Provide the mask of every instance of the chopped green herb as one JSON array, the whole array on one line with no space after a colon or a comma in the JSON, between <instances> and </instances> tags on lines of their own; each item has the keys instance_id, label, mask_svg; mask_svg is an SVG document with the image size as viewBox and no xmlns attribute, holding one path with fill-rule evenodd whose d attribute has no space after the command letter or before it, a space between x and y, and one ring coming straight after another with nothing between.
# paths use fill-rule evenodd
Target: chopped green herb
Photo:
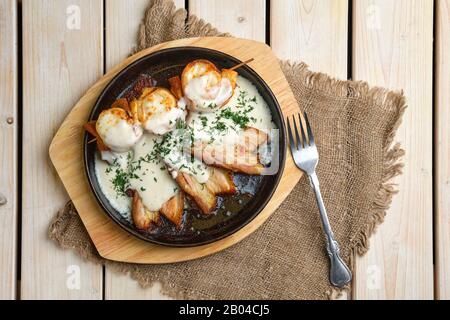
<instances>
[{"instance_id":1,"label":"chopped green herb","mask_svg":"<svg viewBox=\"0 0 450 320\"><path fill-rule=\"evenodd\" d=\"M226 127L225 123L219 121L215 123L214 129L215 129L219 131L225 131L227 129L227 125Z\"/></svg>"},{"instance_id":2,"label":"chopped green herb","mask_svg":"<svg viewBox=\"0 0 450 320\"><path fill-rule=\"evenodd\" d=\"M125 193L129 186L128 177L128 173L121 169L122 168L117 168L115 171L115 175L113 179L111 181L113 185L114 190L120 195L125 195Z\"/></svg>"},{"instance_id":3,"label":"chopped green herb","mask_svg":"<svg viewBox=\"0 0 450 320\"><path fill-rule=\"evenodd\" d=\"M186 129L187 127L187 125L185 121L181 119L177 119L176 125L176 129Z\"/></svg>"},{"instance_id":4,"label":"chopped green herb","mask_svg":"<svg viewBox=\"0 0 450 320\"><path fill-rule=\"evenodd\" d=\"M205 127L207 126L208 121L207 117L203 116L201 116L200 119L202 122L202 126Z\"/></svg>"}]
</instances>

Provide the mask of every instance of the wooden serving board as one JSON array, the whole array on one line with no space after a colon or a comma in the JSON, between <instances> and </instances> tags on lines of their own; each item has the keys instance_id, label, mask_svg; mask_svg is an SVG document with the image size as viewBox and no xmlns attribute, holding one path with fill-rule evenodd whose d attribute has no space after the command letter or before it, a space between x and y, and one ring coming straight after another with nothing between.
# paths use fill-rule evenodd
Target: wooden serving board
<instances>
[{"instance_id":1,"label":"wooden serving board","mask_svg":"<svg viewBox=\"0 0 450 320\"><path fill-rule=\"evenodd\" d=\"M278 207L292 190L303 174L295 167L291 157L287 155L285 168L279 185L272 198L263 211L248 224L235 233L219 241L202 246L185 248L170 247L152 244L139 239L128 233L111 220L97 202L89 186L84 166L83 155L83 125L88 119L91 110L101 92L114 76L131 63L148 54L163 49L184 46L191 46L209 48L224 52L242 61L254 58L249 66L261 76L274 93L281 107L285 117L299 111L299 107L289 86L281 70L277 59L270 48L266 44L254 41L234 38L226 38L209 37L176 40L158 45L140 52L127 59L113 69L104 76L93 86L87 92L74 107L66 118L52 141L49 151L51 159L91 238L101 256L107 259L126 262L152 264L177 262L195 259L215 253L229 247L243 239L261 226Z\"/></svg>"}]
</instances>

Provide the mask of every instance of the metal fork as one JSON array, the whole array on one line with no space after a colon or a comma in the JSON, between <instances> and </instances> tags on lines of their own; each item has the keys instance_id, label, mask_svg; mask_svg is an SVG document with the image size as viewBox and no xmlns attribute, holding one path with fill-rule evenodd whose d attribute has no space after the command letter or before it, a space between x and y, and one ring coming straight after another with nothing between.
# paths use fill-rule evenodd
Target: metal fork
<instances>
[{"instance_id":1,"label":"metal fork","mask_svg":"<svg viewBox=\"0 0 450 320\"><path fill-rule=\"evenodd\" d=\"M327 248L327 252L330 258L330 283L337 287L343 287L351 281L352 275L349 269L340 256L340 250L337 242L334 237L328 218L320 190L318 177L315 171L319 157L313 134L306 113L304 113L304 121L306 124L306 132L300 114L297 114L298 125L295 115L291 117L293 121L293 126L291 120L287 118L291 153L297 167L307 174L311 185L315 193L317 202L324 231L326 235ZM295 140L293 132L295 132ZM301 139L299 132L301 132Z\"/></svg>"}]
</instances>

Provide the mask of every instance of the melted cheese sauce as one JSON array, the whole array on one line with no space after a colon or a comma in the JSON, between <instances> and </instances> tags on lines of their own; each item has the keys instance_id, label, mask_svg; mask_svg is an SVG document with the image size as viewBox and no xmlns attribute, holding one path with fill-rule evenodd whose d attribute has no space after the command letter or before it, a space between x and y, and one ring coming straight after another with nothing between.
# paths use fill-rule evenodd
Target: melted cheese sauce
<instances>
[{"instance_id":1,"label":"melted cheese sauce","mask_svg":"<svg viewBox=\"0 0 450 320\"><path fill-rule=\"evenodd\" d=\"M142 104L143 111L145 114L144 128L149 132L159 135L163 135L173 130L178 119L184 120L186 116L185 109L182 104L178 104L175 106L170 106L170 99L156 91L156 93L151 94L151 98L144 98ZM175 100L172 102L176 103Z\"/></svg>"},{"instance_id":2,"label":"melted cheese sauce","mask_svg":"<svg viewBox=\"0 0 450 320\"><path fill-rule=\"evenodd\" d=\"M195 140L201 140L211 144L224 145L229 145L234 144L239 140L244 128L240 125L253 127L267 133L276 127L272 120L271 112L266 103L259 93L256 87L248 80L239 75L237 81L237 85L231 98L224 106L212 112L190 112L187 122L189 127L193 129Z\"/></svg>"},{"instance_id":3,"label":"melted cheese sauce","mask_svg":"<svg viewBox=\"0 0 450 320\"><path fill-rule=\"evenodd\" d=\"M97 122L96 129L104 142L112 151L120 153L129 151L141 137L143 133L142 127L137 124L132 124L128 121L122 118L116 112L110 111L112 112L102 112Z\"/></svg>"},{"instance_id":4,"label":"melted cheese sauce","mask_svg":"<svg viewBox=\"0 0 450 320\"><path fill-rule=\"evenodd\" d=\"M210 173L210 169L202 162L189 154L190 138L186 135L190 132L183 130L174 130L168 137L167 135L164 145L168 152L162 156L163 160L169 167L173 177L176 178L179 172L190 174L200 183L204 183L209 179Z\"/></svg>"},{"instance_id":5,"label":"melted cheese sauce","mask_svg":"<svg viewBox=\"0 0 450 320\"><path fill-rule=\"evenodd\" d=\"M186 96L190 102L190 109L194 111L203 111L208 112L220 108L231 96L233 91L230 80L226 78L222 78L219 84L211 86L209 85L211 74L207 74L203 76L191 79L186 86L184 91Z\"/></svg>"},{"instance_id":6,"label":"melted cheese sauce","mask_svg":"<svg viewBox=\"0 0 450 320\"><path fill-rule=\"evenodd\" d=\"M272 120L270 109L253 84L245 78L238 76L237 81L237 86L231 99L222 107L211 112L191 111L187 120L185 130L174 130L161 137L146 132L134 147L132 152L121 154L111 153L102 157L114 163L109 164L98 156L96 160L96 174L102 191L115 209L125 217L130 218L131 200L119 190L134 189L139 193L145 206L152 211L158 211L164 203L176 194L178 187L174 179L179 172L185 172L193 176L201 183L207 182L210 174L210 169L200 161L183 152L183 148L186 142L199 139L211 144L234 144L241 135L246 126L253 127L268 133L276 127ZM121 178L122 172L127 172L127 181L123 186ZM184 106L184 99L180 99L178 105ZM188 133L189 137L180 137Z\"/></svg>"},{"instance_id":7,"label":"melted cheese sauce","mask_svg":"<svg viewBox=\"0 0 450 320\"><path fill-rule=\"evenodd\" d=\"M110 164L100 158L99 154L97 153L95 161L95 171L100 188L102 192L108 200L113 208L117 210L123 217L130 220L131 218L131 198L123 194L117 192L114 186L113 181L117 174L117 170L127 170L128 160L127 162L128 153L125 153L117 155L121 160L115 162L115 165ZM131 158L131 153L129 157Z\"/></svg>"},{"instance_id":8,"label":"melted cheese sauce","mask_svg":"<svg viewBox=\"0 0 450 320\"><path fill-rule=\"evenodd\" d=\"M133 172L133 176L130 180L130 187L139 193L144 205L151 211L157 211L161 208L163 204L176 194L177 188L177 184L172 178L163 162L158 158L152 159L147 156L152 154L156 143L160 142L161 138L150 134L145 134L134 149L133 165L136 166Z\"/></svg>"}]
</instances>

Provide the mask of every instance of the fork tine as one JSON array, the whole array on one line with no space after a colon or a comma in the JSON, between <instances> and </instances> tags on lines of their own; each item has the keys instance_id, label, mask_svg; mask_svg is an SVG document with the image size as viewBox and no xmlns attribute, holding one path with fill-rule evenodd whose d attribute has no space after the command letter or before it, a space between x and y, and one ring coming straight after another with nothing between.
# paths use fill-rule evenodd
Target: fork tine
<instances>
[{"instance_id":1,"label":"fork tine","mask_svg":"<svg viewBox=\"0 0 450 320\"><path fill-rule=\"evenodd\" d=\"M288 124L287 126L288 130L289 140L291 151L295 150L296 148L295 144L295 140L294 140L292 131L291 126L291 122L288 116L287 120Z\"/></svg>"},{"instance_id":2,"label":"fork tine","mask_svg":"<svg viewBox=\"0 0 450 320\"><path fill-rule=\"evenodd\" d=\"M302 122L300 112L298 115L298 119L300 123L300 124L302 139L304 146L307 147L308 145L305 134L305 130Z\"/></svg>"},{"instance_id":3,"label":"fork tine","mask_svg":"<svg viewBox=\"0 0 450 320\"><path fill-rule=\"evenodd\" d=\"M309 143L312 147L315 143L314 138L310 124L307 116L306 112L304 112L304 116L306 123L308 136L309 140Z\"/></svg>"},{"instance_id":4,"label":"fork tine","mask_svg":"<svg viewBox=\"0 0 450 320\"><path fill-rule=\"evenodd\" d=\"M298 149L302 149L303 147L303 143L302 145L303 140L301 140L299 135L298 128L295 117L295 115L292 116L293 119L295 132L297 144L298 145ZM300 124L301 126L301 121Z\"/></svg>"}]
</instances>

